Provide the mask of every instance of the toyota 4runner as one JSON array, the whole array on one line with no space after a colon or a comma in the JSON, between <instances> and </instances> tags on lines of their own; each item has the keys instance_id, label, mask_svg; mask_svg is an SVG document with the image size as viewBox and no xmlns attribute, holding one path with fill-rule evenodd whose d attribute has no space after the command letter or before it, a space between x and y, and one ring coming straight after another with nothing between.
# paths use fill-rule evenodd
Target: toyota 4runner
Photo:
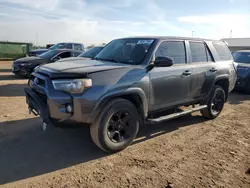
<instances>
[{"instance_id":1,"label":"toyota 4runner","mask_svg":"<svg viewBox=\"0 0 250 188\"><path fill-rule=\"evenodd\" d=\"M109 152L115 152L125 149L135 138L140 126L146 123L153 125L160 122L182 116L199 110L203 116L210 119L214 119L220 114L227 99L229 93L234 87L236 80L236 68L231 54L226 44L220 41L190 38L164 37L135 37L112 40L95 58L89 60L73 59L68 61L44 65L36 69L32 74L28 83L30 87L25 89L27 102L30 113L42 116L44 129L48 124L59 126L63 123L80 123L89 125L91 137L96 145L103 150Z\"/></svg>"}]
</instances>

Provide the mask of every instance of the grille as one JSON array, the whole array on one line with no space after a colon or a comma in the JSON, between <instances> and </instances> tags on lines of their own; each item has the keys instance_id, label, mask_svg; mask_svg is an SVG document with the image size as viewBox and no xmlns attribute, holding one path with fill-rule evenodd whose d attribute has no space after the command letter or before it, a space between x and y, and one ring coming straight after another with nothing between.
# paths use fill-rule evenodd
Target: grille
<instances>
[{"instance_id":1,"label":"grille","mask_svg":"<svg viewBox=\"0 0 250 188\"><path fill-rule=\"evenodd\" d=\"M44 80L39 78L32 75L30 78L30 82L31 80L33 84L39 86L43 88L45 88L45 81Z\"/></svg>"},{"instance_id":2,"label":"grille","mask_svg":"<svg viewBox=\"0 0 250 188\"><path fill-rule=\"evenodd\" d=\"M41 101L45 104L47 104L47 96L44 94L40 93L34 89L33 90L37 95L39 98L40 100L41 98Z\"/></svg>"}]
</instances>

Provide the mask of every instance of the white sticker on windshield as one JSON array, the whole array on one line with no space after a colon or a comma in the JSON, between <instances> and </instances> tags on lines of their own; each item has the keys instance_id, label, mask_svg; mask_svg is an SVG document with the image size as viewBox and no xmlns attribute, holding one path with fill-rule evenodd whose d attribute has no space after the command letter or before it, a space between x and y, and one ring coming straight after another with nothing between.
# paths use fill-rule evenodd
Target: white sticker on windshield
<instances>
[{"instance_id":1,"label":"white sticker on windshield","mask_svg":"<svg viewBox=\"0 0 250 188\"><path fill-rule=\"evenodd\" d=\"M135 43L126 43L126 45L135 46L137 44Z\"/></svg>"},{"instance_id":2,"label":"white sticker on windshield","mask_svg":"<svg viewBox=\"0 0 250 188\"><path fill-rule=\"evenodd\" d=\"M139 44L150 44L155 40L140 40L136 43Z\"/></svg>"}]
</instances>

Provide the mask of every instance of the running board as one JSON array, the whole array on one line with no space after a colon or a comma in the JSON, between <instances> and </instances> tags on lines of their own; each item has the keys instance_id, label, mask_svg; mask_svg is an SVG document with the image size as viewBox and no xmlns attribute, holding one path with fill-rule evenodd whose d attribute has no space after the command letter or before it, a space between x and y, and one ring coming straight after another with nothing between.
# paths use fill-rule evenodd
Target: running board
<instances>
[{"instance_id":1,"label":"running board","mask_svg":"<svg viewBox=\"0 0 250 188\"><path fill-rule=\"evenodd\" d=\"M185 115L190 114L197 111L207 108L207 105L201 105L203 106L199 106L190 110L185 111L181 112L179 112L171 114L164 116L154 119L147 119L147 123L153 124L154 123L159 123L164 121L169 120L180 117Z\"/></svg>"}]
</instances>

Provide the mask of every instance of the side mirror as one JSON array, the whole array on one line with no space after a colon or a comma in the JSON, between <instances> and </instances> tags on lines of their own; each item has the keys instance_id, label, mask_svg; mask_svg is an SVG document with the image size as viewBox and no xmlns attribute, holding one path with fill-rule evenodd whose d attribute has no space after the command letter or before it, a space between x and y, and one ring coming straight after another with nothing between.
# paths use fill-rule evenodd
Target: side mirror
<instances>
[{"instance_id":1,"label":"side mirror","mask_svg":"<svg viewBox=\"0 0 250 188\"><path fill-rule=\"evenodd\" d=\"M175 61L171 58L166 56L160 56L156 57L156 58L154 62L154 66L157 67L169 67L173 65L173 61Z\"/></svg>"}]
</instances>

